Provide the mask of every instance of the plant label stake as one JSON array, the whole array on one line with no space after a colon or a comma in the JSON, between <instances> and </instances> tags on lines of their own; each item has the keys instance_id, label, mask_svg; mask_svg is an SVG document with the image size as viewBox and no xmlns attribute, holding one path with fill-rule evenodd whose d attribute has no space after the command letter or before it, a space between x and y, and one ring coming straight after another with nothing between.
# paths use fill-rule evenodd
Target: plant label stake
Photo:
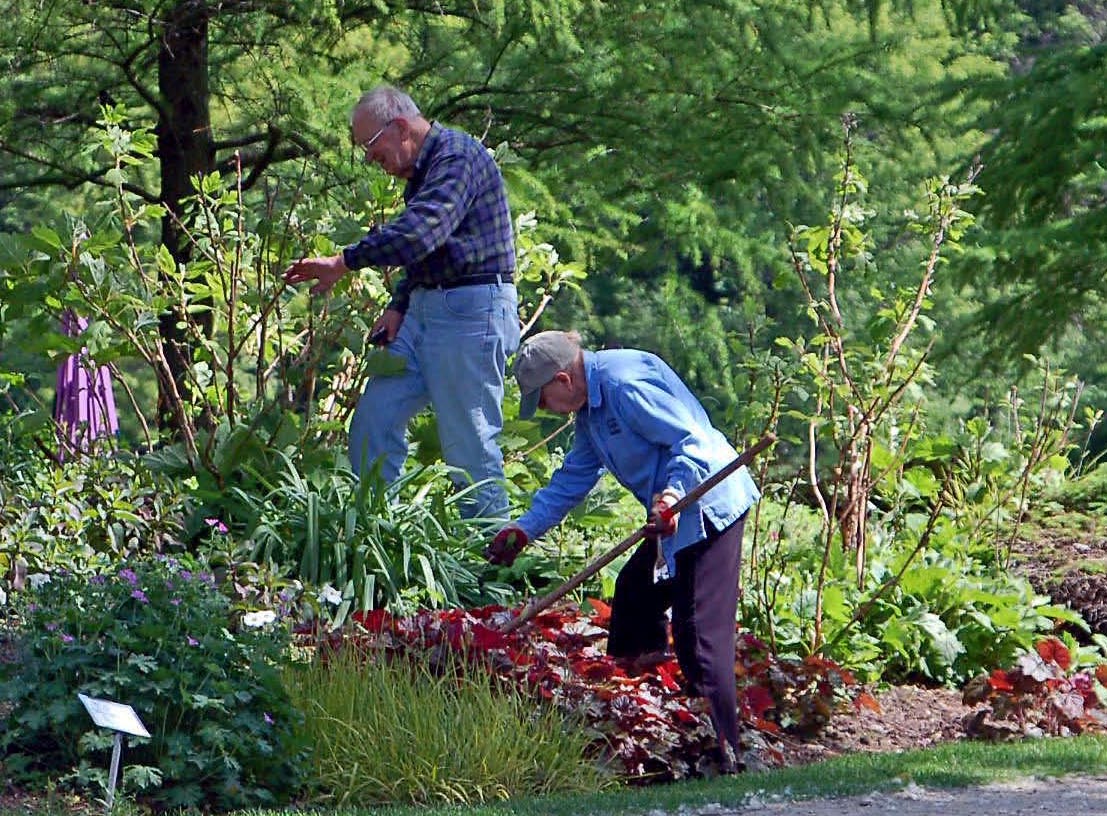
<instances>
[{"instance_id":1,"label":"plant label stake","mask_svg":"<svg viewBox=\"0 0 1107 816\"><path fill-rule=\"evenodd\" d=\"M528 602L519 615L506 623L500 631L506 634L515 630L576 588L647 536L648 525L644 525L606 553L592 562L556 589L546 595ZM668 509L663 520L667 521L692 504L734 472L751 463L755 457L769 447L777 439L774 433L768 433L756 443L745 451L734 460L706 479Z\"/></svg>"},{"instance_id":2,"label":"plant label stake","mask_svg":"<svg viewBox=\"0 0 1107 816\"><path fill-rule=\"evenodd\" d=\"M106 700L89 697L78 693L78 697L97 726L114 731L114 742L109 774L106 811L110 814L113 808L115 792L119 772L123 738L123 734L149 738L149 733L131 706Z\"/></svg>"}]
</instances>

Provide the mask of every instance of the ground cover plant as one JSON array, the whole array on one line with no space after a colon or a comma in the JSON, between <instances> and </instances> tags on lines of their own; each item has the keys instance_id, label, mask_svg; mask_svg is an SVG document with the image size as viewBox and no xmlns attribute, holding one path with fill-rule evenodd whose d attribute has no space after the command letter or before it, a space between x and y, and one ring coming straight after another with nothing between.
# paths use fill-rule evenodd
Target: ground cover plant
<instances>
[{"instance_id":1,"label":"ground cover plant","mask_svg":"<svg viewBox=\"0 0 1107 816\"><path fill-rule=\"evenodd\" d=\"M133 561L111 571L84 574L57 572L16 598L9 659L0 660L0 767L3 777L16 783L36 785L64 781L104 791L113 737L93 725L76 694L130 703L150 732L151 738L129 738L123 785L159 807L213 807L221 809L284 801L301 786L305 765L297 734L300 718L283 685L279 668L287 657L287 630L266 624L273 614L257 613L232 622L230 600L217 588L214 576L192 561L159 557Z\"/></svg>"},{"instance_id":2,"label":"ground cover plant","mask_svg":"<svg viewBox=\"0 0 1107 816\"><path fill-rule=\"evenodd\" d=\"M461 655L481 673L493 675L527 697L548 701L567 714L581 718L589 753L627 783L642 784L715 774L715 737L704 705L684 694L679 666L671 658L647 667L631 667L605 655L603 647L610 610L602 602L592 601L584 611L574 605L541 613L530 624L506 635L499 629L513 614L502 607L421 612L400 618L381 610L354 614L350 625L329 633L320 645L325 653L354 654L370 661L386 656L428 666L440 672L452 670ZM742 715L747 724L748 744L743 746L747 761L758 766L778 764L780 757L773 740L786 732L813 733L826 724L834 706L848 698L854 678L832 662L814 657L797 661L777 660L761 642L747 634L742 637L735 669ZM318 633L308 632L304 634L310 644Z\"/></svg>"},{"instance_id":3,"label":"ground cover plant","mask_svg":"<svg viewBox=\"0 0 1107 816\"><path fill-rule=\"evenodd\" d=\"M994 738L1012 738L1020 736L1066 736L1088 732L1107 733L1107 664L1097 661L1081 666L1072 649L1057 637L1038 641L1035 648L1020 656L1012 667L994 670L973 680L964 689L965 702L987 704L967 726L969 733Z\"/></svg>"}]
</instances>

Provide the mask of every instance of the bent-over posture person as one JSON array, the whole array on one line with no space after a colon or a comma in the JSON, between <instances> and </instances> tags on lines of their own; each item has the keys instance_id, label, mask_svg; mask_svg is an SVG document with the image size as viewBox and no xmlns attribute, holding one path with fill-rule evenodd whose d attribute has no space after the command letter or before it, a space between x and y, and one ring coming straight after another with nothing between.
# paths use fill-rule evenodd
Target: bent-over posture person
<instances>
[{"instance_id":1,"label":"bent-over posture person","mask_svg":"<svg viewBox=\"0 0 1107 816\"><path fill-rule=\"evenodd\" d=\"M529 512L499 531L485 552L491 562L510 566L522 548L557 524L588 494L606 469L646 507L650 536L644 539L617 576L607 650L612 657L636 659L665 652L668 644L667 611L671 608L673 644L690 694L706 697L719 743L721 769L733 771L739 736L735 672L736 624L742 539L747 510L761 497L746 467L741 468L668 522L662 512L738 456L737 452L711 423L703 407L674 371L656 355L636 350L584 351L576 334L547 330L527 340L517 354L514 369L522 394L520 416L529 418L538 407L560 414L576 413L573 446L547 486L536 492Z\"/></svg>"}]
</instances>

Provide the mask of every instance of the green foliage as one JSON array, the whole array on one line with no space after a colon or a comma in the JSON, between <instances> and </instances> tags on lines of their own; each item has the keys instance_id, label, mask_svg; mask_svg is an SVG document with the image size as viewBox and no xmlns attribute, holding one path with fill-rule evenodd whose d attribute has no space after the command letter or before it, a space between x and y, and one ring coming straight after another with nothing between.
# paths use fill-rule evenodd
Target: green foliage
<instances>
[{"instance_id":1,"label":"green foliage","mask_svg":"<svg viewBox=\"0 0 1107 816\"><path fill-rule=\"evenodd\" d=\"M875 274L883 256L875 254L866 226L869 187L853 163L853 122L846 120L846 152L833 205L826 225L802 226L794 230L793 266L806 297L806 310L816 329L795 339L777 338L785 358L762 354L752 366L763 397L745 410L750 419L782 423L783 437L805 449L804 466L791 495L782 493L783 513L757 532L749 560L753 591L748 598L746 618L757 632L782 654L819 652L869 677L956 683L1030 645L1032 637L1061 621L1082 623L1076 613L1046 605L1043 599L1005 574L1012 535L1043 486L1058 480L1067 467L1081 385L1044 363L1023 389L1013 388L1001 403L967 419L955 434L941 435L929 426L929 397L936 374L927 358L937 327L930 292L947 254L956 251L973 217L963 207L978 192L971 175L962 185L936 179L925 186L925 208L910 214L905 231L918 236L905 243L923 258L916 279L877 284ZM792 537L808 514L794 503L804 499L815 508L819 534ZM800 525L785 520L798 513Z\"/></svg>"},{"instance_id":2,"label":"green foliage","mask_svg":"<svg viewBox=\"0 0 1107 816\"><path fill-rule=\"evenodd\" d=\"M949 517L931 532L928 547L916 558L915 543L925 529L925 518L913 515L909 526L889 535L876 523L863 586L856 585L853 561L836 548L831 554L820 598L816 581L822 558L817 517L791 508L786 515L769 503L764 520L772 533L748 554L741 620L744 626L782 656L802 656L810 653L815 623L819 618L827 639L817 651L857 674L864 681L941 683L954 686L997 665L1003 665L1061 622L1084 625L1079 616L1035 593L1026 580L1017 578L995 564L983 564L962 542L962 527Z\"/></svg>"},{"instance_id":3,"label":"green foliage","mask_svg":"<svg viewBox=\"0 0 1107 816\"><path fill-rule=\"evenodd\" d=\"M658 354L677 370L715 418L720 419L736 411L742 395L738 381L745 350L734 348L733 336L741 324L735 311L716 309L681 276L668 275L647 286L640 281L627 281L614 292L615 302L609 305L610 315L597 320L598 345L646 349Z\"/></svg>"},{"instance_id":4,"label":"green foliage","mask_svg":"<svg viewBox=\"0 0 1107 816\"><path fill-rule=\"evenodd\" d=\"M984 302L974 329L989 338L992 355L1015 359L1024 352L1037 353L1045 343L1063 341L1078 324L1078 333L1092 332L1102 341L1097 321L1080 319L1101 305L1104 292L1102 271L1107 257L1104 182L1104 138L1107 127L1107 104L1100 88L1107 65L1107 46L1100 35L1089 45L1084 35L1044 51L1034 42L1026 48L1025 69L974 87L973 94L990 105L979 124L993 135L984 152L981 180L989 195L980 202L983 229L977 234L976 248L959 267L964 279L978 285Z\"/></svg>"},{"instance_id":5,"label":"green foliage","mask_svg":"<svg viewBox=\"0 0 1107 816\"><path fill-rule=\"evenodd\" d=\"M1052 631L1058 622L1083 623L1072 611L1050 604L1048 597L1035 594L1027 581L993 570L982 570L969 559L935 554L927 557L904 574L898 585L870 609L862 623L863 632L879 645L882 655L882 679L890 684L923 680L957 687L976 674L1010 661L1017 653L1030 647L1037 638ZM876 567L873 579L887 578Z\"/></svg>"},{"instance_id":6,"label":"green foliage","mask_svg":"<svg viewBox=\"0 0 1107 816\"><path fill-rule=\"evenodd\" d=\"M893 681L922 680L955 684L1008 660L1061 622L1085 627L1076 613L1054 605L1008 573L1010 545L1033 499L1060 482L1067 469L1079 384L1046 367L1022 392L1011 392L1001 404L967 421L950 436L923 435L903 447L899 466L883 443L874 448L872 463L883 475L876 485L877 506L868 513L869 544L863 571L854 552L844 551L837 538L820 554L821 519L816 512L788 503L764 502L761 530L755 533L747 560L748 574L743 621L782 654L805 654L824 637L818 651L867 677ZM820 594L816 578L821 569L826 576Z\"/></svg>"},{"instance_id":7,"label":"green foliage","mask_svg":"<svg viewBox=\"0 0 1107 816\"><path fill-rule=\"evenodd\" d=\"M1046 499L1056 502L1066 510L1081 511L1096 515L1102 515L1107 509L1107 464L1101 464L1078 478L1062 481L1044 495Z\"/></svg>"},{"instance_id":8,"label":"green foliage","mask_svg":"<svg viewBox=\"0 0 1107 816\"><path fill-rule=\"evenodd\" d=\"M301 785L304 757L294 735L301 719L282 684L280 667L287 653L287 634L277 625L250 627L266 618L231 621L229 600L215 588L215 578L192 561L158 558L90 576L58 572L35 589L17 596L16 662L0 662L0 700L5 704L4 727L0 733L0 763L11 781L33 782L63 775L79 784L105 786L112 736L95 728L77 698L78 693L132 704L151 734L151 739L129 738L125 784L163 807L209 806L223 809L270 803L289 797Z\"/></svg>"},{"instance_id":9,"label":"green foliage","mask_svg":"<svg viewBox=\"0 0 1107 816\"><path fill-rule=\"evenodd\" d=\"M577 724L553 708L498 682L484 667L458 668L436 676L427 667L403 659L366 661L346 652L294 668L289 674L289 684L300 708L306 713L305 729L312 748L317 798L329 806L375 803L406 803L429 805L443 802L473 804L528 795L594 792L605 785L605 779L584 753L590 737Z\"/></svg>"},{"instance_id":10,"label":"green foliage","mask_svg":"<svg viewBox=\"0 0 1107 816\"><path fill-rule=\"evenodd\" d=\"M15 570L33 574L65 570L85 575L142 553L170 548L181 541L179 485L151 474L140 461L120 451L113 455L103 451L56 463L30 444L32 437L27 435L0 445L0 576L14 577ZM4 586L0 584L0 603Z\"/></svg>"},{"instance_id":11,"label":"green foliage","mask_svg":"<svg viewBox=\"0 0 1107 816\"><path fill-rule=\"evenodd\" d=\"M341 604L334 614L333 625L339 625L349 611L384 608L400 612L426 607L477 605L504 601L512 595L510 588L485 579L489 568L479 554L488 531L478 522L461 519L456 507L473 488L455 492L446 467L439 465L411 470L391 485L385 485L376 471L365 472L359 481L347 467L318 468L301 474L291 459L282 456L280 471L253 475L264 488L256 493L234 488L228 496L235 503L235 526L246 546L239 560L276 568L290 568L293 575L311 586L333 586L341 595Z\"/></svg>"}]
</instances>

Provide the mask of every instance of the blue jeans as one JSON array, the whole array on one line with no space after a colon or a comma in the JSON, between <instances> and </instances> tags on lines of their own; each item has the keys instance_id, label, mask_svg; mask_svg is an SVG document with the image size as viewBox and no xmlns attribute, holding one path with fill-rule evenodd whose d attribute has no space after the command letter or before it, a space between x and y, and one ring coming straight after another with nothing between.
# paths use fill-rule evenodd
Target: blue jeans
<instances>
[{"instance_id":1,"label":"blue jeans","mask_svg":"<svg viewBox=\"0 0 1107 816\"><path fill-rule=\"evenodd\" d=\"M399 476L407 455L406 427L410 419L429 404L434 409L445 462L463 471L475 482L489 480L460 505L464 517L507 518L508 500L503 484L503 457L496 439L503 426L503 402L506 360L519 349L520 335L516 289L513 284L482 284L445 290L417 288L411 294L409 308L389 352L404 359L406 368L402 375L371 377L352 417L349 432L349 456L355 473L381 459L382 475L389 483Z\"/></svg>"}]
</instances>

